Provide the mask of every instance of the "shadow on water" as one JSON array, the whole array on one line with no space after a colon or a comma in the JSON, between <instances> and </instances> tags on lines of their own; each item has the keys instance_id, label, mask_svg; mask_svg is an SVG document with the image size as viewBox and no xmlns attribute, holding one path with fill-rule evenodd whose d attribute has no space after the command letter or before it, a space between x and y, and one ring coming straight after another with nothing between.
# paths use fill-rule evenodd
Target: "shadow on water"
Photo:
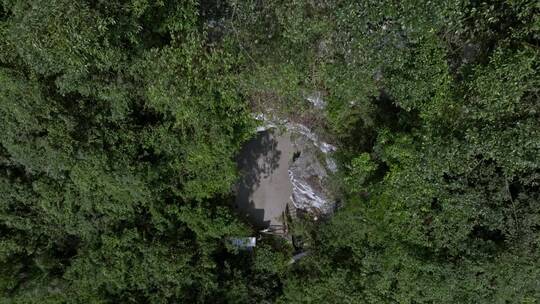
<instances>
[{"instance_id":1,"label":"shadow on water","mask_svg":"<svg viewBox=\"0 0 540 304\"><path fill-rule=\"evenodd\" d=\"M237 196L235 202L235 207L238 212L247 216L250 221L259 228L265 228L270 225L270 221L265 219L265 210L262 208L257 208L252 195L261 184L261 178L267 178L278 168L282 152L277 149L278 145L275 134L271 130L259 132L256 137L245 144L236 159L240 172L240 179L237 185Z\"/></svg>"}]
</instances>

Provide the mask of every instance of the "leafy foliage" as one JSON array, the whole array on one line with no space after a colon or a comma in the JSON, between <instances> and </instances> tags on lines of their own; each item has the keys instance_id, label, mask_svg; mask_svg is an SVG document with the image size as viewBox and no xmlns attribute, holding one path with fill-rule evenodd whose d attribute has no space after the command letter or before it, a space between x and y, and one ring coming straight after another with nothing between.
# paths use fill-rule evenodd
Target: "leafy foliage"
<instances>
[{"instance_id":1,"label":"leafy foliage","mask_svg":"<svg viewBox=\"0 0 540 304\"><path fill-rule=\"evenodd\" d=\"M224 303L536 303L540 297L539 241L540 211L539 45L540 15L537 1L348 1L275 0L269 1L146 1L41 1L5 0L0 3L0 300L4 303ZM311 223L297 223L298 233L309 236L310 255L289 266L290 247L263 240L253 253L241 252L223 242L230 236L247 236L253 232L230 211L231 187L237 177L233 157L254 129L249 106L277 107L293 115L306 110L301 101L311 91L320 91L328 104L321 126L339 148L340 173L335 176L345 206L318 228Z\"/></svg>"},{"instance_id":2,"label":"leafy foliage","mask_svg":"<svg viewBox=\"0 0 540 304\"><path fill-rule=\"evenodd\" d=\"M321 229L317 257L306 262L286 284L284 302L325 302L335 298L348 303L533 303L540 297L538 285L539 272L532 261L537 260L538 232L539 147L540 137L538 125L538 16L534 14L536 3L523 1L519 4L501 1L491 6L474 2L401 2L397 5L388 1L349 3L335 14L338 27L346 30L336 36L348 36L343 45L338 39L335 48L347 47L348 64L338 65L342 74L363 69L368 77L357 81L358 99L343 99L331 92L330 118L341 139L346 174L343 187L348 196L348 206ZM376 85L380 94L366 95L366 86ZM309 282L298 283L308 270L314 272Z\"/></svg>"},{"instance_id":3,"label":"leafy foliage","mask_svg":"<svg viewBox=\"0 0 540 304\"><path fill-rule=\"evenodd\" d=\"M228 207L230 188L235 179L234 155L243 141L249 137L253 126L244 100L238 91L234 74L237 57L222 47L208 47L199 14L200 6L192 1L175 2L44 1L33 3L22 1L3 1L0 82L3 89L0 95L0 185L2 193L0 219L1 264L0 291L5 302L92 302L203 302L219 300L226 284L236 278L223 279L220 256L229 256L228 260L237 261L233 271L249 278L241 263L255 263L252 258L230 253L223 240L232 235L250 235L249 228L234 217Z\"/></svg>"}]
</instances>

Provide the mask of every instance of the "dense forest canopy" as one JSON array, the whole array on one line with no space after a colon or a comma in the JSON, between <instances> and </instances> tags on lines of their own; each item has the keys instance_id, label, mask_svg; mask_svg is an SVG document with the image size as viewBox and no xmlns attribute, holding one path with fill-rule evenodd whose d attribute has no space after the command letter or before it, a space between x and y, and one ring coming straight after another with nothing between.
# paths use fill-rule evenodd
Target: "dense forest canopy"
<instances>
[{"instance_id":1,"label":"dense forest canopy","mask_svg":"<svg viewBox=\"0 0 540 304\"><path fill-rule=\"evenodd\" d=\"M162 0L1 0L0 9L0 303L540 303L540 3L533 0L352 1ZM254 229L231 210L232 186L237 178L234 158L244 142L253 136L256 124L250 112L254 101L280 105L287 111L296 112L305 91L323 91L328 105L318 126L338 145L339 172L333 177L341 203L334 216L319 224L303 223L303 237L310 240L310 255L288 266L292 249L286 244L262 241L252 253L237 250L224 241L228 237L253 235Z\"/></svg>"}]
</instances>

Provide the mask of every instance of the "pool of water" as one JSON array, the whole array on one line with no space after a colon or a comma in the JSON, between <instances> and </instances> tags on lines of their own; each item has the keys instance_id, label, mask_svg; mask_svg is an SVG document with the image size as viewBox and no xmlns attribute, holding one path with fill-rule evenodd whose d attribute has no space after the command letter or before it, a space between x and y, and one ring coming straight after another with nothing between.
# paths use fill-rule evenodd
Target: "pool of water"
<instances>
[{"instance_id":1,"label":"pool of water","mask_svg":"<svg viewBox=\"0 0 540 304\"><path fill-rule=\"evenodd\" d=\"M266 228L272 225L282 225L284 213L292 195L292 186L289 176L288 170L294 154L294 149L289 132L280 133L276 128L258 132L257 136L246 144L237 157L237 161L240 172L240 180L237 186L237 193L235 203L237 211L247 217L257 228Z\"/></svg>"}]
</instances>

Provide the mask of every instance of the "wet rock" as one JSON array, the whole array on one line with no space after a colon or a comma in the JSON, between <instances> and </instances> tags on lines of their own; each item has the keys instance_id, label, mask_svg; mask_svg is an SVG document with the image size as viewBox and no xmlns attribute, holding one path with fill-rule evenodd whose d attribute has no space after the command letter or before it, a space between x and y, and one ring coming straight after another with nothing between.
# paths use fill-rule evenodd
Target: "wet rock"
<instances>
[{"instance_id":1,"label":"wet rock","mask_svg":"<svg viewBox=\"0 0 540 304\"><path fill-rule=\"evenodd\" d=\"M254 117L262 123L257 129L258 132L264 132L271 129L279 130L290 137L291 149L292 153L289 161L288 174L290 182L292 186L292 193L290 200L294 207L308 212L314 214L329 214L334 210L335 200L328 188L327 184L329 176L337 171L337 166L331 154L336 151L336 147L321 140L318 135L304 125L273 117L262 114L258 114Z\"/></svg>"},{"instance_id":2,"label":"wet rock","mask_svg":"<svg viewBox=\"0 0 540 304\"><path fill-rule=\"evenodd\" d=\"M321 213L326 214L332 212L334 203L329 192L326 188L326 183L330 170L325 162L321 160L321 153L324 154L310 138L301 133L293 133L292 139L293 147L297 156L291 163L289 167L289 177L293 188L291 200L296 208L316 213Z\"/></svg>"},{"instance_id":3,"label":"wet rock","mask_svg":"<svg viewBox=\"0 0 540 304\"><path fill-rule=\"evenodd\" d=\"M317 91L311 94L306 97L306 100L317 109L323 110L326 106L326 102L322 97L322 93Z\"/></svg>"}]
</instances>

